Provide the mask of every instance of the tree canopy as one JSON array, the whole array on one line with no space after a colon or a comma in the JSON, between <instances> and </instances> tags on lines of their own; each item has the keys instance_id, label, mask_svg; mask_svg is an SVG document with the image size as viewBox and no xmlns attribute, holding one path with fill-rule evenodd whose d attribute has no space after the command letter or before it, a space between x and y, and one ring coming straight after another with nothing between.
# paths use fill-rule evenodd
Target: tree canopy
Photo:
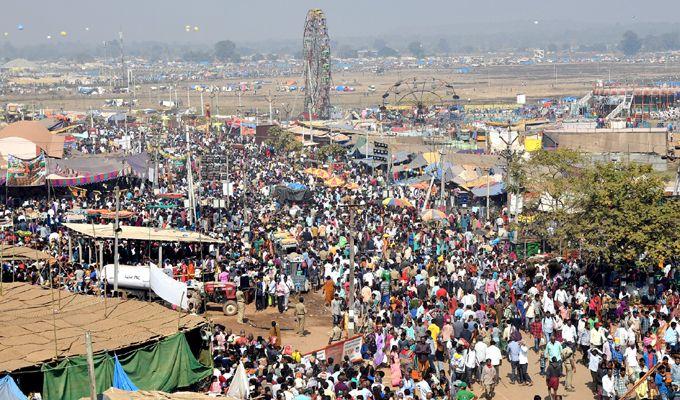
<instances>
[{"instance_id":1,"label":"tree canopy","mask_svg":"<svg viewBox=\"0 0 680 400\"><path fill-rule=\"evenodd\" d=\"M215 56L218 60L223 61L230 61L234 62L239 61L240 57L236 49L235 43L229 40L223 40L216 43L214 47Z\"/></svg>"},{"instance_id":2,"label":"tree canopy","mask_svg":"<svg viewBox=\"0 0 680 400\"><path fill-rule=\"evenodd\" d=\"M302 148L302 143L296 139L296 135L275 125L268 130L268 137L265 141L265 144L273 148L277 152L291 152L300 151Z\"/></svg>"},{"instance_id":3,"label":"tree canopy","mask_svg":"<svg viewBox=\"0 0 680 400\"><path fill-rule=\"evenodd\" d=\"M523 227L524 233L544 238L553 248L580 248L589 261L616 268L627 268L656 265L680 253L680 202L664 196L664 181L647 165L615 163L615 162L590 164L580 153L570 150L559 150L554 152L540 151L522 166L522 173L526 175L527 199L524 212L532 216L532 222Z\"/></svg>"},{"instance_id":4,"label":"tree canopy","mask_svg":"<svg viewBox=\"0 0 680 400\"><path fill-rule=\"evenodd\" d=\"M325 160L329 159L338 160L347 154L347 150L342 146L336 143L333 143L320 147L317 153L319 160Z\"/></svg>"},{"instance_id":5,"label":"tree canopy","mask_svg":"<svg viewBox=\"0 0 680 400\"><path fill-rule=\"evenodd\" d=\"M414 42L409 43L408 48L409 51L414 57L419 58L423 58L425 55L425 51L424 47L422 43L418 41L414 41Z\"/></svg>"},{"instance_id":6,"label":"tree canopy","mask_svg":"<svg viewBox=\"0 0 680 400\"><path fill-rule=\"evenodd\" d=\"M642 46L642 42L636 33L631 31L624 32L624 34L620 44L621 51L627 56L633 56L637 54L641 50Z\"/></svg>"}]
</instances>

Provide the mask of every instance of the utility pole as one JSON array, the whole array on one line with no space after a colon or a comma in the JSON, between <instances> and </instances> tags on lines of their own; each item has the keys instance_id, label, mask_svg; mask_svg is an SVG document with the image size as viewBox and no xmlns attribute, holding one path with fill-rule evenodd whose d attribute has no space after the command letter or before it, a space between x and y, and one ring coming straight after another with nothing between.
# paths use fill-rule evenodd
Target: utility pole
<instances>
[{"instance_id":1,"label":"utility pole","mask_svg":"<svg viewBox=\"0 0 680 400\"><path fill-rule=\"evenodd\" d=\"M488 223L490 219L490 169L488 169L487 172L487 177L486 190L487 188L486 195L486 222Z\"/></svg>"},{"instance_id":2,"label":"utility pole","mask_svg":"<svg viewBox=\"0 0 680 400\"><path fill-rule=\"evenodd\" d=\"M445 206L444 200L445 184L445 180L444 161L445 151L443 146L441 150L440 148L440 163L441 167L440 186L440 206Z\"/></svg>"},{"instance_id":3,"label":"utility pole","mask_svg":"<svg viewBox=\"0 0 680 400\"><path fill-rule=\"evenodd\" d=\"M119 223L120 201L120 190L118 186L115 187L116 207L115 217L114 234L114 292L116 296L118 293L118 283L119 261L119 230L120 232Z\"/></svg>"},{"instance_id":4,"label":"utility pole","mask_svg":"<svg viewBox=\"0 0 680 400\"><path fill-rule=\"evenodd\" d=\"M91 335L88 330L85 334L85 343L87 355L88 374L89 378L90 394L90 400L96 400L97 398L96 380L95 373L93 357L93 352L91 339Z\"/></svg>"},{"instance_id":5,"label":"utility pole","mask_svg":"<svg viewBox=\"0 0 680 400\"><path fill-rule=\"evenodd\" d=\"M360 205L349 203L354 200L349 196L347 196L342 199L345 207L347 207L349 212L349 225L348 229L350 252L349 256L350 258L349 262L350 266L349 275L349 284L348 307L349 316L348 333L350 337L354 335L354 323L355 311L354 307L355 297L355 255L354 238L355 234L354 225L354 219L355 207L360 207Z\"/></svg>"},{"instance_id":6,"label":"utility pole","mask_svg":"<svg viewBox=\"0 0 680 400\"><path fill-rule=\"evenodd\" d=\"M348 298L349 304L348 311L349 309L349 317L348 335L352 336L354 333L354 317L355 309L354 311L355 291L355 261L354 238L354 206L349 206L349 217L350 221L349 234L350 256L349 289L349 294Z\"/></svg>"},{"instance_id":7,"label":"utility pole","mask_svg":"<svg viewBox=\"0 0 680 400\"><path fill-rule=\"evenodd\" d=\"M267 123L272 124L273 122L273 113L272 104L273 98L271 95L271 91L270 89L268 96L266 96L266 100L268 101L269 107L269 122Z\"/></svg>"},{"instance_id":8,"label":"utility pole","mask_svg":"<svg viewBox=\"0 0 680 400\"><path fill-rule=\"evenodd\" d=\"M196 211L195 196L193 184L193 175L191 157L191 151L189 130L185 126L185 137L187 149L187 162L186 166L187 170L188 190L188 197L190 210L188 218L190 225L193 224L196 217Z\"/></svg>"}]
</instances>

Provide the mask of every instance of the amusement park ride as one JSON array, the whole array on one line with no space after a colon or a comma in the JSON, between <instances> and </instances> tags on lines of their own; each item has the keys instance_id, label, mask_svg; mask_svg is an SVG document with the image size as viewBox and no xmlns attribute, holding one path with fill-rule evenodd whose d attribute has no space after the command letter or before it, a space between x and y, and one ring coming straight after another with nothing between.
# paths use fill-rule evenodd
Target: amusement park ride
<instances>
[{"instance_id":1,"label":"amusement park ride","mask_svg":"<svg viewBox=\"0 0 680 400\"><path fill-rule=\"evenodd\" d=\"M304 110L310 118L321 119L330 119L331 109L330 101L331 67L330 42L326 24L326 17L321 9L312 9L307 13L305 25L303 44L304 70L305 91Z\"/></svg>"}]
</instances>

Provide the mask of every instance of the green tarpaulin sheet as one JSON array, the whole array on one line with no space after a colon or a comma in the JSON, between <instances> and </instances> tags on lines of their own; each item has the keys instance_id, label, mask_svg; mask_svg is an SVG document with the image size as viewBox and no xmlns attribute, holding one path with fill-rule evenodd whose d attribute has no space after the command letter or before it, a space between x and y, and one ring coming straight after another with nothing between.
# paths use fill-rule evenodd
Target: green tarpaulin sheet
<instances>
[{"instance_id":1,"label":"green tarpaulin sheet","mask_svg":"<svg viewBox=\"0 0 680 400\"><path fill-rule=\"evenodd\" d=\"M140 349L131 355L122 357L119 356L119 360L124 370L133 383L141 390L157 390L170 392L180 388L189 386L195 382L212 374L212 368L201 365L191 352L184 334L177 334L153 345Z\"/></svg>"},{"instance_id":2,"label":"green tarpaulin sheet","mask_svg":"<svg viewBox=\"0 0 680 400\"><path fill-rule=\"evenodd\" d=\"M43 398L47 400L69 399L79 399L85 397L89 397L89 378L86 357L78 356L61 361L55 365L49 366L45 363L42 368L43 374ZM113 374L114 368L113 359L107 354L99 354L94 356L95 376L97 389L98 393L102 393L112 386Z\"/></svg>"},{"instance_id":3,"label":"green tarpaulin sheet","mask_svg":"<svg viewBox=\"0 0 680 400\"><path fill-rule=\"evenodd\" d=\"M119 356L119 360L125 372L131 380L140 390L156 390L171 392L179 388L186 387L212 374L212 368L204 366L193 356L183 333L179 333L161 341L136 350L128 355ZM43 365L42 370L44 374L43 391L43 399L48 400L65 400L78 399L89 396L89 380L88 376L86 358L81 356L64 360L54 365ZM109 353L99 354L94 357L96 381L98 393L102 393L112 386L114 366L113 358Z\"/></svg>"}]
</instances>

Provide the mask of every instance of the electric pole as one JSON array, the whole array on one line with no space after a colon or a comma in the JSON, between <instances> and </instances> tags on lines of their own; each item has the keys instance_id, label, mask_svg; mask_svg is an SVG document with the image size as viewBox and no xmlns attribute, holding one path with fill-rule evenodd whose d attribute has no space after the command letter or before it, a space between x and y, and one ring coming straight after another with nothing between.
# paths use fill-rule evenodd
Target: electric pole
<instances>
[{"instance_id":1,"label":"electric pole","mask_svg":"<svg viewBox=\"0 0 680 400\"><path fill-rule=\"evenodd\" d=\"M117 296L118 288L118 282L119 260L119 251L118 247L119 243L119 230L120 232L119 223L120 199L120 190L118 186L115 187L116 207L115 215L114 234L114 292Z\"/></svg>"}]
</instances>

